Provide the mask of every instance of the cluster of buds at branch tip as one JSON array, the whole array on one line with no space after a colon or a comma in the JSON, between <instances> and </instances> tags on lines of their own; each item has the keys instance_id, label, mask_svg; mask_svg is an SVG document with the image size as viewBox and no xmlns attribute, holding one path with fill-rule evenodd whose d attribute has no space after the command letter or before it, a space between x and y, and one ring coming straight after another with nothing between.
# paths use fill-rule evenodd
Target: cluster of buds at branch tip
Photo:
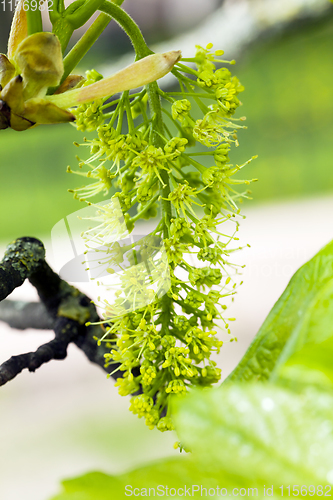
<instances>
[{"instance_id":1,"label":"cluster of buds at branch tip","mask_svg":"<svg viewBox=\"0 0 333 500\"><path fill-rule=\"evenodd\" d=\"M27 36L27 23L21 0L15 13L9 38L7 55L0 54L0 129L12 128L18 131L23 131L35 125L61 123L74 121L75 117L68 109L84 103L88 103L100 98L106 98L116 93L143 86L157 80L167 74L181 57L180 51L172 51L162 54L155 54L147 56L115 74L90 85L80 87L83 82L82 77L71 75L59 86L64 70L60 43L56 35L46 32L40 32ZM58 88L54 95L47 95L48 88Z\"/></svg>"}]
</instances>

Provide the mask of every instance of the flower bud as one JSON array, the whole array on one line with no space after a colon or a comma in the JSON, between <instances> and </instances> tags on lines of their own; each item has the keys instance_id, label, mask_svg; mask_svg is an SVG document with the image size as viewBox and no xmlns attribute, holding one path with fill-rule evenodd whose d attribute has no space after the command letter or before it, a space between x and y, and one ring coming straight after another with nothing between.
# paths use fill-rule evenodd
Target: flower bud
<instances>
[{"instance_id":1,"label":"flower bud","mask_svg":"<svg viewBox=\"0 0 333 500\"><path fill-rule=\"evenodd\" d=\"M49 100L58 106L65 108L92 101L98 98L104 98L114 94L139 87L155 81L161 78L171 71L175 63L181 58L181 51L171 51L161 54L153 54L137 61L126 68L107 78L101 80L91 85L70 91L64 94L48 97Z\"/></svg>"},{"instance_id":2,"label":"flower bud","mask_svg":"<svg viewBox=\"0 0 333 500\"><path fill-rule=\"evenodd\" d=\"M38 97L45 94L48 87L57 86L60 82L64 70L63 66L61 46L59 41L55 34L44 32L36 33L24 39L17 48L14 59L19 69L25 83L24 90L24 98L28 99L31 97Z\"/></svg>"}]
</instances>

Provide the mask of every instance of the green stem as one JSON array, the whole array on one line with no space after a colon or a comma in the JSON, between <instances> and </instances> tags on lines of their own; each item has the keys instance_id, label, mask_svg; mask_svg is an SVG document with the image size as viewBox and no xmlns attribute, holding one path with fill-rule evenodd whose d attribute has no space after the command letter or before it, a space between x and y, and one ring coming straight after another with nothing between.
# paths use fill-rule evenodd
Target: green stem
<instances>
[{"instance_id":1,"label":"green stem","mask_svg":"<svg viewBox=\"0 0 333 500\"><path fill-rule=\"evenodd\" d=\"M101 34L107 26L111 20L110 16L103 13L101 13L88 29L85 33L69 52L64 59L64 74L62 80L63 82L67 76L68 76L96 41Z\"/></svg>"},{"instance_id":2,"label":"green stem","mask_svg":"<svg viewBox=\"0 0 333 500\"><path fill-rule=\"evenodd\" d=\"M65 11L65 7L64 0L53 0L52 10L49 10L49 18L52 25L53 26L57 20L61 17L62 13Z\"/></svg>"},{"instance_id":3,"label":"green stem","mask_svg":"<svg viewBox=\"0 0 333 500\"><path fill-rule=\"evenodd\" d=\"M76 0L67 7L67 9L63 12L63 2L60 2L58 6L58 11L51 15L50 16L53 26L53 33L56 34L60 41L63 54L75 29L77 29L84 25L99 8L104 0L87 0L83 2L80 0ZM92 46L87 43L87 50ZM98 32L97 37L103 30L105 28ZM97 39L96 37L92 43ZM97 28L100 28L99 24ZM81 44L81 50L83 47ZM89 37L87 37L88 41Z\"/></svg>"},{"instance_id":4,"label":"green stem","mask_svg":"<svg viewBox=\"0 0 333 500\"><path fill-rule=\"evenodd\" d=\"M160 102L158 83L154 82L147 85L147 90L152 118L153 127L151 137L152 144L156 147L164 148L164 143L161 137L164 132L161 103ZM162 199L162 213L165 219L165 224L166 224L164 237L167 238L169 237L168 229L170 225L170 221L172 217L171 202L167 199L170 193L169 176L167 170L161 170L160 175L164 185L161 185L160 192Z\"/></svg>"},{"instance_id":5,"label":"green stem","mask_svg":"<svg viewBox=\"0 0 333 500\"><path fill-rule=\"evenodd\" d=\"M119 109L117 127L116 129L117 135L120 135L122 130L123 119L124 111L124 101L123 97L124 95L123 93L122 99L119 105Z\"/></svg>"},{"instance_id":6,"label":"green stem","mask_svg":"<svg viewBox=\"0 0 333 500\"><path fill-rule=\"evenodd\" d=\"M173 120L171 113L170 113L164 108L162 108L162 110L170 119L177 128L182 135L183 131L183 130L180 124L177 122Z\"/></svg>"},{"instance_id":7,"label":"green stem","mask_svg":"<svg viewBox=\"0 0 333 500\"><path fill-rule=\"evenodd\" d=\"M209 108L205 105L203 103L200 98L194 97L194 100L204 115L209 111ZM189 93L191 93L191 89L189 84L185 83L185 87L186 87Z\"/></svg>"},{"instance_id":8,"label":"green stem","mask_svg":"<svg viewBox=\"0 0 333 500\"><path fill-rule=\"evenodd\" d=\"M193 75L197 77L199 73L198 71L193 69L188 66L184 65L181 63L177 63L177 67L181 70L185 72Z\"/></svg>"},{"instance_id":9,"label":"green stem","mask_svg":"<svg viewBox=\"0 0 333 500\"><path fill-rule=\"evenodd\" d=\"M74 29L71 23L64 17L61 16L54 22L52 32L57 36L59 40L61 45L62 52L63 54L65 50L74 31Z\"/></svg>"},{"instance_id":10,"label":"green stem","mask_svg":"<svg viewBox=\"0 0 333 500\"><path fill-rule=\"evenodd\" d=\"M64 15L76 30L77 29L84 25L91 17L98 9L99 11L100 6L104 0L85 0L82 6L80 0L76 0L76 2L74 2L68 6L64 14Z\"/></svg>"},{"instance_id":11,"label":"green stem","mask_svg":"<svg viewBox=\"0 0 333 500\"><path fill-rule=\"evenodd\" d=\"M133 223L135 222L143 216L147 211L157 200L159 196L159 193L156 193L154 197L149 201L147 205L145 205L141 211L136 214L136 215L129 219L129 222Z\"/></svg>"},{"instance_id":12,"label":"green stem","mask_svg":"<svg viewBox=\"0 0 333 500\"><path fill-rule=\"evenodd\" d=\"M162 114L162 110L159 93L159 88L157 82L154 82L147 85L147 91L152 118L153 128L151 136L152 143L156 148L165 146L162 137L164 132L164 128ZM171 203L168 199L170 192L170 182L168 172L165 170L161 170L160 174L163 184L160 182L160 187L161 205L163 226L163 239L169 238L169 232L172 216L172 208ZM161 299L161 330L164 335L168 334L172 312L172 298L165 294Z\"/></svg>"},{"instance_id":13,"label":"green stem","mask_svg":"<svg viewBox=\"0 0 333 500\"><path fill-rule=\"evenodd\" d=\"M191 92L185 92L187 93L181 92L169 92L165 94L169 96L182 96L186 98L188 97L192 97L209 99L216 100L216 98L214 94L207 94L209 93L203 94Z\"/></svg>"},{"instance_id":14,"label":"green stem","mask_svg":"<svg viewBox=\"0 0 333 500\"><path fill-rule=\"evenodd\" d=\"M191 152L191 156L212 156L214 155L214 151L210 151L206 152Z\"/></svg>"},{"instance_id":15,"label":"green stem","mask_svg":"<svg viewBox=\"0 0 333 500\"><path fill-rule=\"evenodd\" d=\"M138 26L128 14L116 5L105 0L100 9L103 12L113 17L116 21L123 29L129 37L136 53L136 61L153 53L148 47ZM160 135L163 135L164 130L159 92L159 88L156 81L147 85L147 90L152 118L153 127L151 137L152 145L156 147L163 147L164 145ZM170 192L170 188L169 179L167 171L163 170L160 173L162 181L160 184L160 192L162 209L163 233L163 238L169 238L169 231L172 215L171 203L168 199ZM161 323L162 331L166 334L169 328L172 310L171 298L166 293L161 300Z\"/></svg>"},{"instance_id":16,"label":"green stem","mask_svg":"<svg viewBox=\"0 0 333 500\"><path fill-rule=\"evenodd\" d=\"M112 115L109 124L110 129L113 125L120 111L122 103L122 99L120 99L115 110L114 110L111 115Z\"/></svg>"},{"instance_id":17,"label":"green stem","mask_svg":"<svg viewBox=\"0 0 333 500\"><path fill-rule=\"evenodd\" d=\"M137 101L138 103L140 99L135 99L135 103L134 100L134 98L140 97L141 95L141 99L144 96L145 92L141 91L133 94L129 94L129 98L131 99L133 98L133 101L129 102L132 107ZM122 98L119 98L107 103L102 106L101 107L102 110L104 110L111 107L116 105L121 99Z\"/></svg>"},{"instance_id":18,"label":"green stem","mask_svg":"<svg viewBox=\"0 0 333 500\"><path fill-rule=\"evenodd\" d=\"M129 98L129 91L125 91L127 92L124 92L125 98L125 106L127 119L128 127L128 133L131 135L133 135L135 130L131 109Z\"/></svg>"},{"instance_id":19,"label":"green stem","mask_svg":"<svg viewBox=\"0 0 333 500\"><path fill-rule=\"evenodd\" d=\"M185 158L190 163L202 173L206 171L206 167L205 167L201 164L193 159L190 155L188 155L185 153L181 153L181 156Z\"/></svg>"},{"instance_id":20,"label":"green stem","mask_svg":"<svg viewBox=\"0 0 333 500\"><path fill-rule=\"evenodd\" d=\"M188 82L190 85L198 87L201 91L203 90L211 95L212 91L205 88L203 88L198 84L196 80L193 80L184 75L175 69L175 66L171 72L178 79L180 83L183 83Z\"/></svg>"},{"instance_id":21,"label":"green stem","mask_svg":"<svg viewBox=\"0 0 333 500\"><path fill-rule=\"evenodd\" d=\"M103 0L90 0L87 10L87 5L83 5L74 12L70 12L71 5L67 8L65 13L65 8L63 0L53 0L55 8L50 14L50 19L53 26L53 32L58 36L64 53L72 34L74 30L86 22L96 10L99 10L100 5ZM110 22L112 16L109 14L101 13L81 38L64 58L64 73L62 83L92 46ZM120 6L124 0L111 0L115 6Z\"/></svg>"},{"instance_id":22,"label":"green stem","mask_svg":"<svg viewBox=\"0 0 333 500\"><path fill-rule=\"evenodd\" d=\"M163 91L160 89L159 88L159 93L164 99L172 104L175 102L175 98L174 100L173 98L168 95L170 94Z\"/></svg>"},{"instance_id":23,"label":"green stem","mask_svg":"<svg viewBox=\"0 0 333 500\"><path fill-rule=\"evenodd\" d=\"M140 59L149 55L153 53L148 47L140 30L138 26L132 18L122 9L117 5L106 0L101 4L100 10L105 13L112 17L123 29L129 37L133 45L134 49L136 53L136 60Z\"/></svg>"},{"instance_id":24,"label":"green stem","mask_svg":"<svg viewBox=\"0 0 333 500\"><path fill-rule=\"evenodd\" d=\"M33 12L31 4L31 0L28 0L28 9L26 10L27 26L28 35L31 35L38 32L42 32L43 30L41 12L38 8L38 6Z\"/></svg>"}]
</instances>

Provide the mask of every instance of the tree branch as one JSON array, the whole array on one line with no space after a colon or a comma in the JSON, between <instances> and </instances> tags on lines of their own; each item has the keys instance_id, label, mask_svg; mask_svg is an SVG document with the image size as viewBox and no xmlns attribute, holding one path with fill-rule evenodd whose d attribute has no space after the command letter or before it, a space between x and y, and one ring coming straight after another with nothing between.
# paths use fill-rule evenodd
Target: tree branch
<instances>
[{"instance_id":1,"label":"tree branch","mask_svg":"<svg viewBox=\"0 0 333 500\"><path fill-rule=\"evenodd\" d=\"M19 355L13 356L0 366L0 386L16 377L23 369L27 369L31 372L33 372L45 363L53 359L64 359L67 355L67 348L70 342L72 342L79 333L77 324L73 322L69 323L62 320L63 326L57 328L57 332L55 338L49 342L40 346L36 351Z\"/></svg>"},{"instance_id":2,"label":"tree branch","mask_svg":"<svg viewBox=\"0 0 333 500\"><path fill-rule=\"evenodd\" d=\"M24 369L34 371L43 364L53 359L62 359L66 357L69 343L73 342L82 350L90 361L99 365L106 371L104 354L110 350L103 345L98 346L96 340L104 333L100 325L93 325L85 326L87 322L94 323L101 321L95 307L89 298L61 279L48 265L44 260L45 254L44 246L39 240L32 238L19 238L8 246L3 260L0 264L0 300L6 297L27 278L35 286L41 300L41 304L44 308L55 333L55 338L51 341L40 346L36 351L12 357L0 366L0 386L11 380ZM122 376L122 372L118 371L112 374L115 379Z\"/></svg>"},{"instance_id":3,"label":"tree branch","mask_svg":"<svg viewBox=\"0 0 333 500\"><path fill-rule=\"evenodd\" d=\"M22 285L26 278L37 269L45 257L45 250L43 244L38 240L34 238L29 238L27 237L16 240L8 246L4 256L4 258L0 264L0 302L4 299L16 288Z\"/></svg>"}]
</instances>

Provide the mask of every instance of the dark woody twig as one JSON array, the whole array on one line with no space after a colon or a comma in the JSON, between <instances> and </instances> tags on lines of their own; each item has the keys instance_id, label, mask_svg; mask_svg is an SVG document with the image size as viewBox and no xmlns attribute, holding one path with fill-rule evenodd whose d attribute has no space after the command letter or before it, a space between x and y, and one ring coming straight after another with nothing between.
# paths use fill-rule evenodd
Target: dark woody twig
<instances>
[{"instance_id":1,"label":"dark woody twig","mask_svg":"<svg viewBox=\"0 0 333 500\"><path fill-rule=\"evenodd\" d=\"M64 359L67 355L67 348L70 342L74 341L74 340L79 333L77 325L73 322L66 322L62 320L64 324L62 328L57 328L58 332L53 340L40 346L36 351L19 355L13 356L0 366L0 386L11 380L24 369L28 369L32 373L43 364L53 359Z\"/></svg>"},{"instance_id":2,"label":"dark woody twig","mask_svg":"<svg viewBox=\"0 0 333 500\"><path fill-rule=\"evenodd\" d=\"M61 279L48 265L44 260L45 252L43 245L39 240L32 238L21 238L16 240L8 247L3 260L0 264L0 301L7 296L27 278L35 287L48 316L53 324L53 329L56 337L51 341L39 347L36 351L12 357L0 366L0 386L17 376L24 369L34 371L43 364L53 359L62 359L66 358L68 344L73 342L84 352L90 361L97 364L106 371L104 354L108 351L104 344L97 346L96 338L101 337L103 333L100 325L92 325L86 326L86 322L97 323L100 319L93 304L89 298ZM120 377L122 372L118 371L113 374L114 379Z\"/></svg>"}]
</instances>

